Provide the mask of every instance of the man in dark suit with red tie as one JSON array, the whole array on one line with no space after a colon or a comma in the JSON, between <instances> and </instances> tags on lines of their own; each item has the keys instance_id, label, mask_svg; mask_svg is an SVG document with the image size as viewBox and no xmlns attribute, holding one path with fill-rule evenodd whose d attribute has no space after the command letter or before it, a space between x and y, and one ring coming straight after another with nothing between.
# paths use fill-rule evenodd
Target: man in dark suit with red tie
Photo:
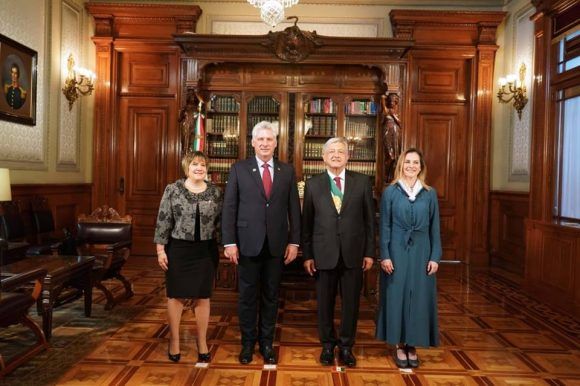
<instances>
[{"instance_id":1,"label":"man in dark suit with red tie","mask_svg":"<svg viewBox=\"0 0 580 386\"><path fill-rule=\"evenodd\" d=\"M294 169L289 165L273 159L273 155L277 144L277 128L269 122L264 121L257 124L252 131L252 144L256 155L232 165L225 191L222 215L222 241L225 247L224 254L232 262L238 265L239 299L239 318L242 348L239 357L240 363L247 364L252 361L255 343L258 342L265 363L272 364L277 362L272 345L274 337L278 303L278 290L284 263L288 264L296 258L300 239L300 205ZM259 326L257 319L259 301Z\"/></svg>"},{"instance_id":2,"label":"man in dark suit with red tie","mask_svg":"<svg viewBox=\"0 0 580 386\"><path fill-rule=\"evenodd\" d=\"M374 221L375 213L370 180L368 176L345 169L348 159L348 142L344 137L330 139L323 145L323 158L327 171L314 176L306 182L303 206L302 231L302 243L305 269L311 275L315 275L318 309L318 328L322 349L320 360L323 365L330 365L334 363L334 348L338 345L340 363L350 367L356 366L356 359L351 351L355 338L363 276L363 272L371 268L374 262L375 250ZM337 337L334 326L334 312L336 295L339 287L342 301L341 324Z\"/></svg>"}]
</instances>

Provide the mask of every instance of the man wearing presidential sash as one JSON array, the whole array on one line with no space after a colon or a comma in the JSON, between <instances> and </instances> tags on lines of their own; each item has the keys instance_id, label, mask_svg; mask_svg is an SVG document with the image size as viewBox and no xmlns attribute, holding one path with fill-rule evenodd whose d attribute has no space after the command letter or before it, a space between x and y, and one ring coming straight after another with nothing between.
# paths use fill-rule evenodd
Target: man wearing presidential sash
<instances>
[{"instance_id":1,"label":"man wearing presidential sash","mask_svg":"<svg viewBox=\"0 0 580 386\"><path fill-rule=\"evenodd\" d=\"M346 169L348 158L348 141L342 137L328 139L323 148L323 159L327 170L307 180L304 195L302 226L302 238L304 265L307 272L316 278L319 335L322 346L320 360L322 365L331 365L335 363L334 352L337 345L339 350L339 363L351 367L356 366L356 359L352 352L356 331L359 307L360 292L362 287L363 272L371 268L374 260L375 252L374 219L375 213L370 180L368 176ZM339 287L341 299L341 324L337 334L333 323L335 300Z\"/></svg>"}]
</instances>

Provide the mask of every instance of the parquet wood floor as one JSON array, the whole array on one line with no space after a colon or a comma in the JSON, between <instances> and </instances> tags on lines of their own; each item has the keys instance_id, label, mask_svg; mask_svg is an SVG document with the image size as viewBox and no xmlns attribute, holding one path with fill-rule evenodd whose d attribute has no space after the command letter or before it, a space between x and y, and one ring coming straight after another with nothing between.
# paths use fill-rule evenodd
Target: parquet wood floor
<instances>
[{"instance_id":1,"label":"parquet wood floor","mask_svg":"<svg viewBox=\"0 0 580 386\"><path fill-rule=\"evenodd\" d=\"M488 270L468 272L456 267L442 267L438 280L441 346L435 349L419 349L418 353L422 363L420 369L400 371L391 357L392 349L374 339L374 309L369 301L362 299L357 339L354 351L359 363L356 368L339 371L333 367L322 367L318 361L320 350L317 334L316 306L311 284L306 282L283 286L274 347L280 360L275 370L266 370L258 353L251 365L243 366L238 363L239 335L235 292L217 291L212 298L212 313L209 332L209 341L213 360L208 368L196 368L195 319L191 311L186 311L182 325L182 360L179 364L170 363L166 356L168 331L165 318L164 277L153 261L133 259L124 271L134 284L135 296L121 305L136 304L144 306L143 310L114 332L89 354L83 357L59 378L57 385L171 385L224 386L345 386L430 385L580 385L579 322L526 295L512 278ZM101 307L104 299L97 292L94 307Z\"/></svg>"}]
</instances>

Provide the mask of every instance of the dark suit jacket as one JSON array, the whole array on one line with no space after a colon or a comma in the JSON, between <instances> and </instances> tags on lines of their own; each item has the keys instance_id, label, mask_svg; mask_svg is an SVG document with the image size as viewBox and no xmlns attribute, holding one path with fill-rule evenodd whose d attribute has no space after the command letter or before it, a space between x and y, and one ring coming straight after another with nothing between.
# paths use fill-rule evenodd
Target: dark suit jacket
<instances>
[{"instance_id":1,"label":"dark suit jacket","mask_svg":"<svg viewBox=\"0 0 580 386\"><path fill-rule=\"evenodd\" d=\"M290 165L274 160L273 183L270 198L266 199L262 181L256 158L252 157L245 160L239 161L232 165L225 191L222 215L222 241L224 245L231 244L237 244L241 255L250 256L260 255L266 235L268 238L270 254L274 256L283 256L287 244L300 244L300 205L294 169Z\"/></svg>"},{"instance_id":2,"label":"dark suit jacket","mask_svg":"<svg viewBox=\"0 0 580 386\"><path fill-rule=\"evenodd\" d=\"M329 176L326 171L311 178L306 183L303 207L302 230L302 240L303 256L305 260L314 259L317 269L332 269L336 267L341 252L346 268L362 267L362 261L364 257L375 257L374 219L375 215L374 205L369 177L363 174L346 170L345 177L345 189L340 213L337 212L331 197Z\"/></svg>"}]
</instances>

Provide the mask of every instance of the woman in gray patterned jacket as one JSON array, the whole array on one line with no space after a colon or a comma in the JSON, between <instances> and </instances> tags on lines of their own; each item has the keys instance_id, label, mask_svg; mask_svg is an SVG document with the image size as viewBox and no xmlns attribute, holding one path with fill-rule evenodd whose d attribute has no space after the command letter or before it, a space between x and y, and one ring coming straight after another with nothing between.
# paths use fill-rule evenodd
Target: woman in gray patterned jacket
<instances>
[{"instance_id":1,"label":"woman in gray patterned jacket","mask_svg":"<svg viewBox=\"0 0 580 386\"><path fill-rule=\"evenodd\" d=\"M154 239L156 245L159 264L166 274L166 288L168 300L168 322L171 333L168 350L168 358L175 363L181 358L179 334L180 322L185 302L192 302L197 323L197 340L198 362L210 362L210 354L206 339L210 312L210 297L212 293L213 281L218 262L216 234L219 224L222 206L222 193L218 187L206 182L208 161L207 156L201 152L192 152L185 155L182 160L182 166L186 177L168 185L161 200Z\"/></svg>"}]
</instances>

